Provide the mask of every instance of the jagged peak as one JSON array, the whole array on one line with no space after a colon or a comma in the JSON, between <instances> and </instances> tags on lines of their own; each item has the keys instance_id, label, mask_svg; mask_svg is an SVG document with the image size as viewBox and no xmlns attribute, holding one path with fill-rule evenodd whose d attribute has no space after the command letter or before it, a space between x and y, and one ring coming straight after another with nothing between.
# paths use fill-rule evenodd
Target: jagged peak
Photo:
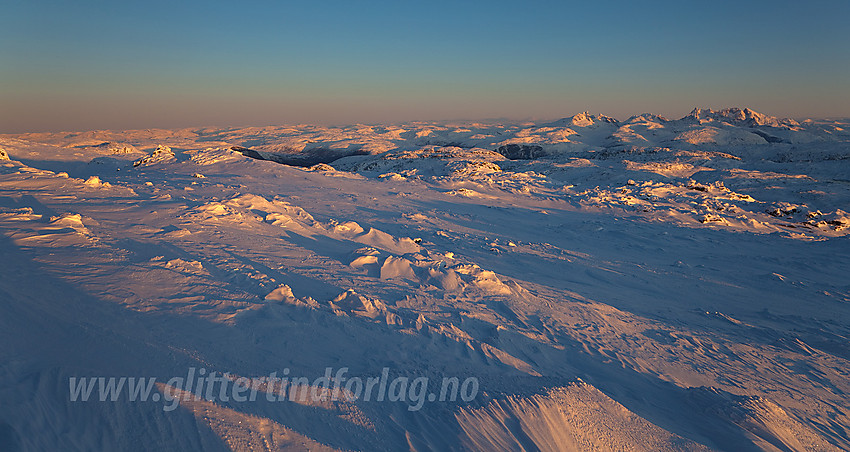
<instances>
[{"instance_id":1,"label":"jagged peak","mask_svg":"<svg viewBox=\"0 0 850 452\"><path fill-rule=\"evenodd\" d=\"M651 113L643 113L632 116L625 121L626 123L649 122L669 122L669 119L663 116Z\"/></svg>"},{"instance_id":2,"label":"jagged peak","mask_svg":"<svg viewBox=\"0 0 850 452\"><path fill-rule=\"evenodd\" d=\"M615 118L600 114L601 115L595 115L594 117L596 121L600 122L604 122L608 123L617 124L620 122Z\"/></svg>"},{"instance_id":3,"label":"jagged peak","mask_svg":"<svg viewBox=\"0 0 850 452\"><path fill-rule=\"evenodd\" d=\"M714 110L710 108L695 108L682 120L689 120L698 122L715 120L733 123L737 125L744 125L752 127L757 126L769 126L778 127L797 126L800 124L791 119L781 119L776 117L763 114L749 108L732 107L719 110Z\"/></svg>"},{"instance_id":4,"label":"jagged peak","mask_svg":"<svg viewBox=\"0 0 850 452\"><path fill-rule=\"evenodd\" d=\"M551 124L557 126L567 126L569 125L579 127L586 127L601 123L620 124L617 119L602 114L594 115L590 114L587 110L586 112L579 113L570 117L563 118Z\"/></svg>"}]
</instances>

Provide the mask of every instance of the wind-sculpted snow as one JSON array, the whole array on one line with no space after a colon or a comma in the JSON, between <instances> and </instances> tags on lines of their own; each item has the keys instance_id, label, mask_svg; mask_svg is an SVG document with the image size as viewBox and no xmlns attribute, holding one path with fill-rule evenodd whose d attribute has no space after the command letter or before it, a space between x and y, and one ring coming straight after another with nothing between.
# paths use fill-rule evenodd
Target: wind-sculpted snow
<instances>
[{"instance_id":1,"label":"wind-sculpted snow","mask_svg":"<svg viewBox=\"0 0 850 452\"><path fill-rule=\"evenodd\" d=\"M335 127L308 125L251 128L68 132L0 136L0 341L0 450L172 449L177 450L839 450L850 448L850 283L850 121L776 119L747 109L697 110L676 121L648 113L621 120L589 113L538 123L421 123ZM471 400L429 401L313 398L272 402L271 375L310 376L307 388L331 366L362 378L383 374L404 381L474 378L480 387ZM70 377L154 376L160 402L69 401ZM256 401L224 400L166 382L191 368L244 381L261 393ZM162 400L173 393L187 396L171 411Z\"/></svg>"}]
</instances>

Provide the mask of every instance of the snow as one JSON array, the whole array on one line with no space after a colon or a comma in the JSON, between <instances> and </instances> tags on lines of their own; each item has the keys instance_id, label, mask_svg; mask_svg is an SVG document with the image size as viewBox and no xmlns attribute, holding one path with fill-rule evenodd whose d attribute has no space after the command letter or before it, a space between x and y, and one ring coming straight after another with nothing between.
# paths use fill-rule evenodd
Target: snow
<instances>
[{"instance_id":1,"label":"snow","mask_svg":"<svg viewBox=\"0 0 850 452\"><path fill-rule=\"evenodd\" d=\"M674 121L647 112L624 121L587 112L556 121L535 123L424 123L327 127L309 125L238 128L37 133L0 136L0 362L0 450L159 450L332 450L845 450L850 448L850 282L850 122L838 120L793 121L733 108L701 109ZM69 377L156 376L158 395L182 391L165 383L195 367L259 382L276 371L319 378L327 367L348 368L348 376L379 376L385 367L393 377L476 378L481 387L475 399L424 403L418 411L401 401L354 400L297 402L186 400L171 412L157 402L70 402Z\"/></svg>"}]
</instances>

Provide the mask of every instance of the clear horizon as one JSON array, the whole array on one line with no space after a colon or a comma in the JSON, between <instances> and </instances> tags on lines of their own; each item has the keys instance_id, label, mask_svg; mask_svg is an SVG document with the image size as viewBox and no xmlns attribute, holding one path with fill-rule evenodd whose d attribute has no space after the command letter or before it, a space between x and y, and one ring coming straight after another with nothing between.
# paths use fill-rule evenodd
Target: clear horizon
<instances>
[{"instance_id":1,"label":"clear horizon","mask_svg":"<svg viewBox=\"0 0 850 452\"><path fill-rule=\"evenodd\" d=\"M285 5L272 1L243 4L149 2L142 5L93 1L78 3L13 1L7 8L6 20L0 30L0 105L0 133L109 129L173 128L211 126L256 126L303 123L342 124L490 118L555 119L586 111L622 118L649 111L675 120L695 108L747 107L772 116L800 118L850 117L850 52L845 32L850 3L833 1L804 4L793 2L715 2L700 5L660 2L570 6L562 3L537 2L523 5L503 1L471 4L432 2L426 6L379 2L366 5L338 2Z\"/></svg>"}]
</instances>

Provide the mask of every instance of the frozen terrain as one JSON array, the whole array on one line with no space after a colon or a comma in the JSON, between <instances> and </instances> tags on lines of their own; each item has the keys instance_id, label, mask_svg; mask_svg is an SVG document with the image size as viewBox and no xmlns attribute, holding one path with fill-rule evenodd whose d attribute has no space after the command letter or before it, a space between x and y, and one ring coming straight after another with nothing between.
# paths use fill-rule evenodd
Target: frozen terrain
<instances>
[{"instance_id":1,"label":"frozen terrain","mask_svg":"<svg viewBox=\"0 0 850 452\"><path fill-rule=\"evenodd\" d=\"M746 109L696 110L680 120L645 114L622 120L585 113L547 123L423 123L326 127L308 125L227 129L136 130L0 135L0 450L848 450L850 439L850 120L782 120ZM349 375L372 376L387 368L392 376L478 378L481 388L473 401L433 402L411 411L405 402L329 400L318 403L187 401L171 412L155 401L69 401L70 377L156 376L162 382L196 368L258 379L287 368L295 375L320 377L327 368L349 367Z\"/></svg>"}]
</instances>

